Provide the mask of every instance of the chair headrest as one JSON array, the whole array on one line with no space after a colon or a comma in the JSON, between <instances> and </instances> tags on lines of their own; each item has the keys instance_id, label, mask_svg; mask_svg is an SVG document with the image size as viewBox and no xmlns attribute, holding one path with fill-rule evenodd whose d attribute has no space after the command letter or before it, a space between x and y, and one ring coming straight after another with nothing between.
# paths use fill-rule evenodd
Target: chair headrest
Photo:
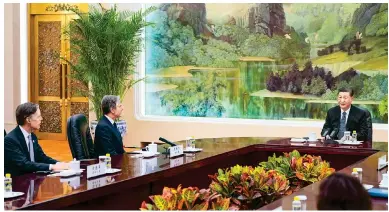
<instances>
[{"instance_id":1,"label":"chair headrest","mask_svg":"<svg viewBox=\"0 0 389 212\"><path fill-rule=\"evenodd\" d=\"M81 114L77 114L70 117L70 123L71 127L74 127L78 129L83 125L88 123L88 120L87 120L85 115Z\"/></svg>"}]
</instances>

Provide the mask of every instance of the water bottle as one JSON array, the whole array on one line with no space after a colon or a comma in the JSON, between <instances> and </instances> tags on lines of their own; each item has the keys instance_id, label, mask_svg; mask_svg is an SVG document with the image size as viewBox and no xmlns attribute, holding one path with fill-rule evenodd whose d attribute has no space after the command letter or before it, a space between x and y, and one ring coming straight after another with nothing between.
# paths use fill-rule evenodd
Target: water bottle
<instances>
[{"instance_id":1,"label":"water bottle","mask_svg":"<svg viewBox=\"0 0 389 212\"><path fill-rule=\"evenodd\" d=\"M106 156L106 166L107 170L111 169L111 158L109 153L107 153Z\"/></svg>"},{"instance_id":2,"label":"water bottle","mask_svg":"<svg viewBox=\"0 0 389 212\"><path fill-rule=\"evenodd\" d=\"M358 178L359 181L359 177L358 170L357 168L353 168L353 170L351 174L353 176L357 178Z\"/></svg>"},{"instance_id":3,"label":"water bottle","mask_svg":"<svg viewBox=\"0 0 389 212\"><path fill-rule=\"evenodd\" d=\"M302 205L300 200L298 196L296 196L295 195L294 200L292 203L292 209L293 211L302 210Z\"/></svg>"},{"instance_id":4,"label":"water bottle","mask_svg":"<svg viewBox=\"0 0 389 212\"><path fill-rule=\"evenodd\" d=\"M193 135L191 138L191 145L192 149L195 149L195 139Z\"/></svg>"},{"instance_id":5,"label":"water bottle","mask_svg":"<svg viewBox=\"0 0 389 212\"><path fill-rule=\"evenodd\" d=\"M7 173L4 180L5 184L5 192L12 192L12 181L11 174Z\"/></svg>"},{"instance_id":6,"label":"water bottle","mask_svg":"<svg viewBox=\"0 0 389 212\"><path fill-rule=\"evenodd\" d=\"M363 169L361 168L355 168L358 173L358 177L361 183L362 183L363 178L362 180L362 178L363 174L362 176L363 172Z\"/></svg>"},{"instance_id":7,"label":"water bottle","mask_svg":"<svg viewBox=\"0 0 389 212\"><path fill-rule=\"evenodd\" d=\"M352 141L355 142L357 141L357 134L355 130L354 130L352 134Z\"/></svg>"},{"instance_id":8,"label":"water bottle","mask_svg":"<svg viewBox=\"0 0 389 212\"><path fill-rule=\"evenodd\" d=\"M306 195L298 195L299 199L301 203L301 210L306 211L306 207L307 197Z\"/></svg>"}]
</instances>

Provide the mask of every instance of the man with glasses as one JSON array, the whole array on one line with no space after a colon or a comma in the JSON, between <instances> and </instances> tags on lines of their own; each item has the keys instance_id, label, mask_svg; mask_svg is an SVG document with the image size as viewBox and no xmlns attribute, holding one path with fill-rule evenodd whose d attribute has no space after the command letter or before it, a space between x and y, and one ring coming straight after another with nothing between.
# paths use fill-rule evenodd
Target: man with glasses
<instances>
[{"instance_id":1,"label":"man with glasses","mask_svg":"<svg viewBox=\"0 0 389 212\"><path fill-rule=\"evenodd\" d=\"M13 176L15 176L38 171L57 171L67 169L69 168L68 163L62 163L47 156L43 151L36 136L33 132L35 130L39 130L42 120L41 112L38 105L30 102L28 102L18 106L16 110L16 118L18 126L4 137L4 141L5 169L5 173L9 173Z\"/></svg>"},{"instance_id":2,"label":"man with glasses","mask_svg":"<svg viewBox=\"0 0 389 212\"><path fill-rule=\"evenodd\" d=\"M103 115L98 123L96 127L95 134L95 143L94 141L95 152L97 156L104 155L108 153L112 156L112 155L116 155L125 153L123 146L122 138L120 133L115 122L116 119L120 118L121 114L123 110L123 106L120 102L119 96L107 95L103 97L101 104Z\"/></svg>"}]
</instances>

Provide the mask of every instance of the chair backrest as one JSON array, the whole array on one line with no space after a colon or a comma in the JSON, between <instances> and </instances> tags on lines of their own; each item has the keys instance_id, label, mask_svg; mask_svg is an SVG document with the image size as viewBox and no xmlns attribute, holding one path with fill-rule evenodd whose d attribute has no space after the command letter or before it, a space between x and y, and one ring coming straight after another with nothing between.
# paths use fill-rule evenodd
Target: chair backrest
<instances>
[{"instance_id":1,"label":"chair backrest","mask_svg":"<svg viewBox=\"0 0 389 212\"><path fill-rule=\"evenodd\" d=\"M367 137L367 141L372 143L373 132L372 125L372 120L370 112L366 109L365 110L365 114L368 130Z\"/></svg>"},{"instance_id":2,"label":"chair backrest","mask_svg":"<svg viewBox=\"0 0 389 212\"><path fill-rule=\"evenodd\" d=\"M81 114L77 114L70 117L67 122L67 133L69 145L72 153L72 156L78 160L85 159L90 159L95 157L93 143L89 128L87 119L86 119L85 115Z\"/></svg>"}]
</instances>

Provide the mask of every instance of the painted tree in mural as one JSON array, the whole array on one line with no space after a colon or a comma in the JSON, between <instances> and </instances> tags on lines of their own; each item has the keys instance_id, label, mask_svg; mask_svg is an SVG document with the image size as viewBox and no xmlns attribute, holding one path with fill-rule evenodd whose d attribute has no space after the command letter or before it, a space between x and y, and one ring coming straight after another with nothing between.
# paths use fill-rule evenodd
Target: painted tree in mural
<instances>
[{"instance_id":1,"label":"painted tree in mural","mask_svg":"<svg viewBox=\"0 0 389 212\"><path fill-rule=\"evenodd\" d=\"M387 123L387 113L382 112L387 104L388 57L387 48L387 4L370 3L366 4L283 4L275 3L245 4L210 4L170 3L159 5L158 10L147 18L156 25L146 31L146 89L153 90L146 100L155 103L146 110L146 114L153 114L157 111L165 111L161 115L249 118L262 119L291 119L295 118L324 119L326 110L336 104L337 88L350 87L355 90L355 104L367 108L372 114L374 122ZM210 83L210 79L224 83ZM287 107L293 112L283 112Z\"/></svg>"}]
</instances>

